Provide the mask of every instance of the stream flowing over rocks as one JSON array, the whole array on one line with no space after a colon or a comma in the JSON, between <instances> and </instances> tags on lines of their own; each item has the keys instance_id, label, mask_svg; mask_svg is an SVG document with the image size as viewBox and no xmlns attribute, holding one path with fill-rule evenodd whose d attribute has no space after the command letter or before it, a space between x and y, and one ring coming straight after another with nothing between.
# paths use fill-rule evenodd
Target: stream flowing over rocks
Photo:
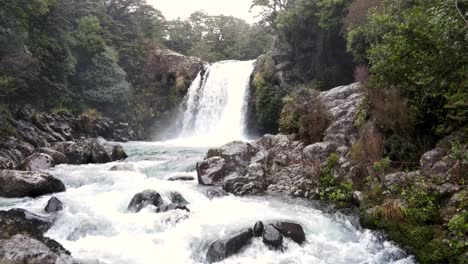
<instances>
[{"instance_id":1,"label":"stream flowing over rocks","mask_svg":"<svg viewBox=\"0 0 468 264\"><path fill-rule=\"evenodd\" d=\"M361 97L357 85L353 84L322 93L323 99L332 116L330 126L325 133L324 141L307 146L296 140L294 136L268 135L251 142L234 141L220 147L186 146L187 138L165 142L131 142L118 145L98 139L80 139L73 141L57 141L35 146L21 142L29 153L18 159L28 161L24 167L35 171L2 170L0 180L9 182L0 189L0 226L4 232L0 235L0 263L108 263L112 264L181 263L309 263L414 263L413 258L389 241L381 234L360 227L357 215L351 211L344 214L325 203L304 198L314 198L317 194L317 180L314 176L315 166L335 151L341 153L340 168L345 177L353 178L353 167L348 164L348 148L356 133L352 121ZM40 153L52 157L54 167L43 161L45 156L33 153Z\"/></svg>"}]
</instances>

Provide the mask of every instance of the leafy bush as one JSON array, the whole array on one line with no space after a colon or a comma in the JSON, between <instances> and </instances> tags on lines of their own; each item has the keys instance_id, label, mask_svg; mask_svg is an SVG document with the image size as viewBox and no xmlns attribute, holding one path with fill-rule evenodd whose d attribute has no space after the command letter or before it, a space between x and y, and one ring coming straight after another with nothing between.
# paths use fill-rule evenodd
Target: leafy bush
<instances>
[{"instance_id":1,"label":"leafy bush","mask_svg":"<svg viewBox=\"0 0 468 264\"><path fill-rule=\"evenodd\" d=\"M304 88L301 88L285 98L283 110L282 109L280 120L280 132L289 134L298 133L301 139L308 144L320 141L323 137L323 134L327 127L329 122L329 116L319 96L321 94L317 91Z\"/></svg>"},{"instance_id":2,"label":"leafy bush","mask_svg":"<svg viewBox=\"0 0 468 264\"><path fill-rule=\"evenodd\" d=\"M333 153L327 160L325 165L322 169L320 176L320 198L324 200L329 200L333 202L343 204L341 203L350 202L352 198L352 190L353 186L351 181L342 179L337 179L334 174L334 170L338 163L339 158L339 154Z\"/></svg>"},{"instance_id":3,"label":"leafy bush","mask_svg":"<svg viewBox=\"0 0 468 264\"><path fill-rule=\"evenodd\" d=\"M407 205L405 211L407 218L413 221L418 224L428 224L437 223L439 216L439 203L438 198L436 193L432 191L426 189L421 182L417 182L409 185L409 187L403 189L400 194L403 200Z\"/></svg>"}]
</instances>

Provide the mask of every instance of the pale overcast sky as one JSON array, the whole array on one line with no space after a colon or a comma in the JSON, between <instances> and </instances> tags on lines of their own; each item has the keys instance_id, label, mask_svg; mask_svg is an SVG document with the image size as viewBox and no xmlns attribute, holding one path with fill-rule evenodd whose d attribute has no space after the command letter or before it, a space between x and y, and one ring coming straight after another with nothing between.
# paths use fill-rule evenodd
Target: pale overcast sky
<instances>
[{"instance_id":1,"label":"pale overcast sky","mask_svg":"<svg viewBox=\"0 0 468 264\"><path fill-rule=\"evenodd\" d=\"M251 23L255 21L255 14L249 12L252 0L147 0L148 3L152 4L155 8L160 10L167 19L174 19L178 17L185 18L195 11L203 10L210 15L219 15L221 14L229 16L229 15L243 19Z\"/></svg>"}]
</instances>

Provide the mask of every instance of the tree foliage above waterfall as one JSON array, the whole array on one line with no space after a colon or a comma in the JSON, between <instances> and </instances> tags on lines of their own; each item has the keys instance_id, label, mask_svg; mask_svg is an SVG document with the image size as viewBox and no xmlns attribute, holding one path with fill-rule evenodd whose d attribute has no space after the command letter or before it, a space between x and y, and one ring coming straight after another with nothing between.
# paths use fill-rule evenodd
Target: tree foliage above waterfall
<instances>
[{"instance_id":1,"label":"tree foliage above waterfall","mask_svg":"<svg viewBox=\"0 0 468 264\"><path fill-rule=\"evenodd\" d=\"M15 106L30 104L39 110L66 109L79 113L89 108L94 108L118 118L119 114L129 115L128 106L138 104L133 99L152 84L146 78L144 71L153 50L157 48L170 48L187 55L194 55L211 62L224 59L254 59L269 48L270 36L263 33L263 28L257 25L251 26L241 19L223 16L209 16L202 12L196 12L186 20L167 21L161 12L143 0L0 0L0 103ZM166 89L162 86L154 89Z\"/></svg>"},{"instance_id":2,"label":"tree foliage above waterfall","mask_svg":"<svg viewBox=\"0 0 468 264\"><path fill-rule=\"evenodd\" d=\"M271 35L265 33L265 27L258 24L251 25L241 19L230 16L210 16L202 11L198 11L191 14L189 18L185 20L177 19L172 21L168 21L165 45L171 49L184 54L198 57L206 61L211 62L230 59L247 60L255 59L260 55L266 53L270 47Z\"/></svg>"}]
</instances>

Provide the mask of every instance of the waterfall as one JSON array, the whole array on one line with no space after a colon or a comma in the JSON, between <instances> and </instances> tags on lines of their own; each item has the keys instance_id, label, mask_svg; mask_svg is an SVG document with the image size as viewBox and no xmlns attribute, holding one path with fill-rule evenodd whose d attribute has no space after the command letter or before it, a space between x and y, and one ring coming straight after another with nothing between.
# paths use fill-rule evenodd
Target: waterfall
<instances>
[{"instance_id":1,"label":"waterfall","mask_svg":"<svg viewBox=\"0 0 468 264\"><path fill-rule=\"evenodd\" d=\"M229 142L230 141L244 138L245 122L250 76L254 67L254 61L223 61L211 65L204 73L200 73L189 88L186 100L186 107L180 121L182 125L182 129L178 140L193 145L215 145Z\"/></svg>"}]
</instances>

